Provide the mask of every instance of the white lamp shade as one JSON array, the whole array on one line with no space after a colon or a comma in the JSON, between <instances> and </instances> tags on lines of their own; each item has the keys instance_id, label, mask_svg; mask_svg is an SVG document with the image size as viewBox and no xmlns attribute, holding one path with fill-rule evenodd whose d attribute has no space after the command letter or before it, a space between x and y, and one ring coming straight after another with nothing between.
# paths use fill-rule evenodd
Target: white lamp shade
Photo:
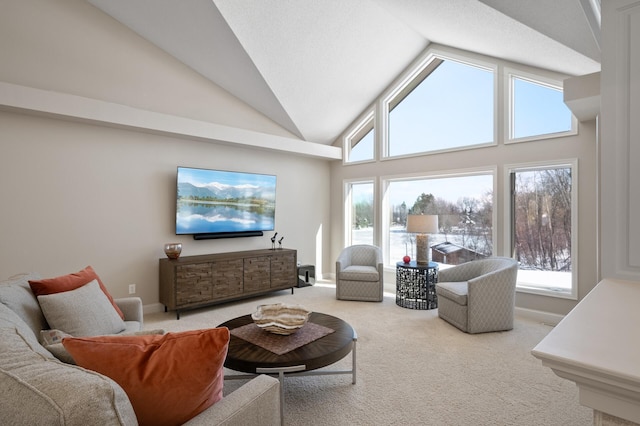
<instances>
[{"instance_id":1,"label":"white lamp shade","mask_svg":"<svg viewBox=\"0 0 640 426\"><path fill-rule=\"evenodd\" d=\"M406 231L409 233L416 233L420 234L437 233L439 229L438 226L438 215L408 215L407 220L407 224Z\"/></svg>"}]
</instances>

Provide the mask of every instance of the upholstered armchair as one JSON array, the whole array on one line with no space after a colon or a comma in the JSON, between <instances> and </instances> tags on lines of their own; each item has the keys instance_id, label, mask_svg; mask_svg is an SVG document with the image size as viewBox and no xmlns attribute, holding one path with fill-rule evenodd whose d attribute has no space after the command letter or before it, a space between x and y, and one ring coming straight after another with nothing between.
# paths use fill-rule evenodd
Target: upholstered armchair
<instances>
[{"instance_id":1,"label":"upholstered armchair","mask_svg":"<svg viewBox=\"0 0 640 426\"><path fill-rule=\"evenodd\" d=\"M340 300L375 301L379 302L383 300L383 267L381 250L377 247L372 245L354 245L345 248L339 256L336 262L336 298Z\"/></svg>"},{"instance_id":2,"label":"upholstered armchair","mask_svg":"<svg viewBox=\"0 0 640 426\"><path fill-rule=\"evenodd\" d=\"M514 315L515 293L518 267L515 259L501 257L492 257L468 262L451 268L439 270L436 292L438 299L438 316L466 333L477 333L509 330L513 329Z\"/></svg>"}]
</instances>

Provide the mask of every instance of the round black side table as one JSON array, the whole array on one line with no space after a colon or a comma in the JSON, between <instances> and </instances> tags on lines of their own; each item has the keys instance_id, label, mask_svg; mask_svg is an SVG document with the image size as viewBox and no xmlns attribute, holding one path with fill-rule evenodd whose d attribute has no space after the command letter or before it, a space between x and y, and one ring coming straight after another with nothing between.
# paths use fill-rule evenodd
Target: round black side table
<instances>
[{"instance_id":1,"label":"round black side table","mask_svg":"<svg viewBox=\"0 0 640 426\"><path fill-rule=\"evenodd\" d=\"M435 290L438 274L438 265L434 261L427 264L417 264L416 260L409 263L397 262L396 267L396 304L402 307L412 309L433 309L437 308L437 296Z\"/></svg>"}]
</instances>

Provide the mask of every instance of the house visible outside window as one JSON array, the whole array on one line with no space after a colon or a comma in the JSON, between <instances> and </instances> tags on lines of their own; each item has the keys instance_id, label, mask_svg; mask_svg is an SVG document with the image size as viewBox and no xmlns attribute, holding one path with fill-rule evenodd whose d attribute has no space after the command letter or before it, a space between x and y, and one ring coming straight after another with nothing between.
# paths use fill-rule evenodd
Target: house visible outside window
<instances>
[{"instance_id":1,"label":"house visible outside window","mask_svg":"<svg viewBox=\"0 0 640 426\"><path fill-rule=\"evenodd\" d=\"M564 164L539 164L509 167L508 173L511 198L509 217L510 229L509 235L512 254L519 263L519 268L517 288L524 291L553 295L576 299L576 277L572 274L576 267L577 215L577 195L576 180L577 161L573 160Z\"/></svg>"},{"instance_id":2,"label":"house visible outside window","mask_svg":"<svg viewBox=\"0 0 640 426\"><path fill-rule=\"evenodd\" d=\"M568 107L564 104L562 88L559 84L555 85L545 82L512 74L509 74L510 110L510 121L508 141L514 142L575 134L577 130L577 122Z\"/></svg>"},{"instance_id":3,"label":"house visible outside window","mask_svg":"<svg viewBox=\"0 0 640 426\"><path fill-rule=\"evenodd\" d=\"M374 118L373 111L370 111L365 118L356 126L355 130L348 135L344 140L345 154L344 152L345 163L353 163L357 162L370 161L375 159L375 141Z\"/></svg>"},{"instance_id":4,"label":"house visible outside window","mask_svg":"<svg viewBox=\"0 0 640 426\"><path fill-rule=\"evenodd\" d=\"M493 68L434 57L424 67L413 79L390 95L386 104L388 112L388 145L386 151L386 157L393 157L489 145L494 144L495 72Z\"/></svg>"},{"instance_id":5,"label":"house visible outside window","mask_svg":"<svg viewBox=\"0 0 640 426\"><path fill-rule=\"evenodd\" d=\"M375 205L374 201L374 188L375 186L373 181L361 181L357 182L347 182L345 185L345 216L347 219L348 228L345 234L347 240L345 246L357 244L374 244Z\"/></svg>"},{"instance_id":6,"label":"house visible outside window","mask_svg":"<svg viewBox=\"0 0 640 426\"><path fill-rule=\"evenodd\" d=\"M484 171L461 175L408 177L388 179L384 180L386 204L384 208L389 214L383 225L388 247L384 252L389 254L385 265L392 267L406 254L415 260L415 244L414 235L406 233L407 214L428 214L439 215L439 233L429 235L429 254L430 260L453 265L480 258L491 256L493 252L494 224L493 201L494 171Z\"/></svg>"}]
</instances>

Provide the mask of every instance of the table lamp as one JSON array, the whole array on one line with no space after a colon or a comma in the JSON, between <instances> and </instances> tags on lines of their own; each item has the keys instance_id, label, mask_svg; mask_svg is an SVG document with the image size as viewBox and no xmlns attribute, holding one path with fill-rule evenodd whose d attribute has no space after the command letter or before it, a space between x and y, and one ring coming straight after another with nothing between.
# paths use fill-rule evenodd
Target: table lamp
<instances>
[{"instance_id":1,"label":"table lamp","mask_svg":"<svg viewBox=\"0 0 640 426\"><path fill-rule=\"evenodd\" d=\"M429 260L428 251L428 233L438 233L438 215L407 215L407 221L406 232L416 234L416 260L417 264L428 264Z\"/></svg>"}]
</instances>

